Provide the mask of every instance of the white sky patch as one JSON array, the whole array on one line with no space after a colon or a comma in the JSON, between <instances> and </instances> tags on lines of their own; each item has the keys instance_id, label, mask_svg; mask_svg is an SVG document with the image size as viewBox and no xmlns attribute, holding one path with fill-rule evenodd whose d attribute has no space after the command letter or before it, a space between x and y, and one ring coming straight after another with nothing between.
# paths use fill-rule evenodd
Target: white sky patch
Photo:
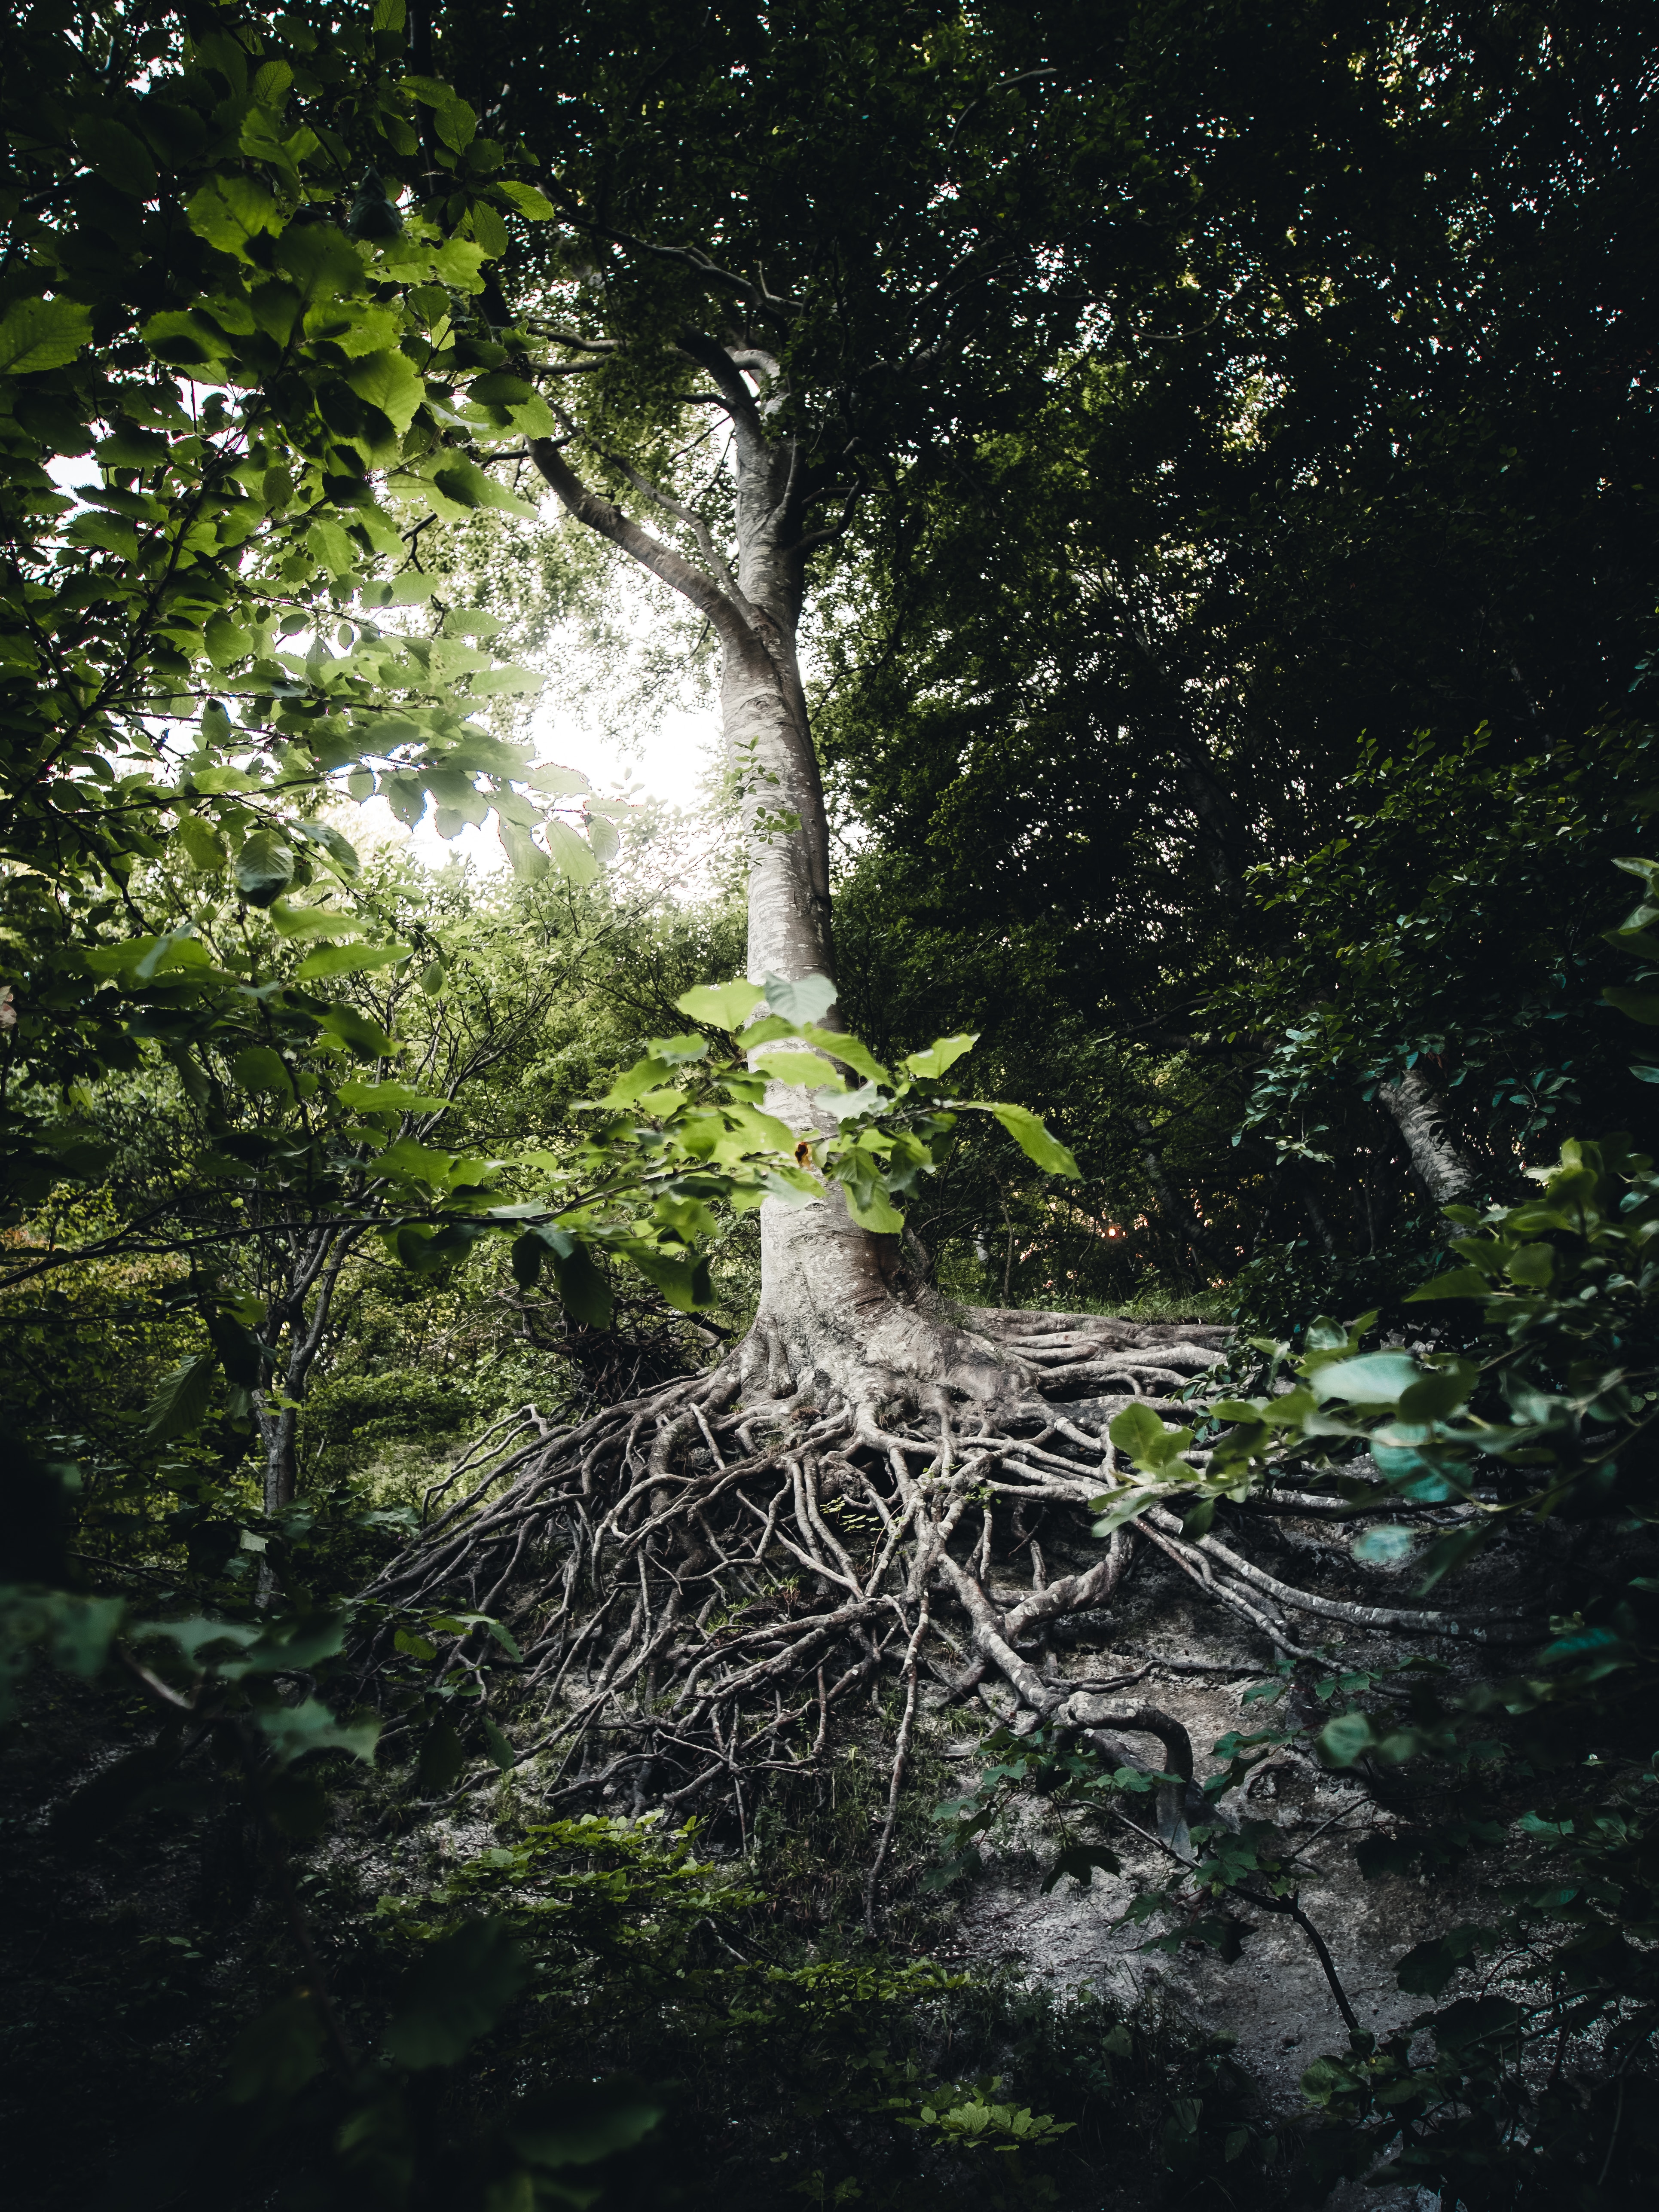
<instances>
[{"instance_id":1,"label":"white sky patch","mask_svg":"<svg viewBox=\"0 0 1659 2212\"><path fill-rule=\"evenodd\" d=\"M537 715L532 730L538 763L556 762L586 776L599 796L624 796L638 805L655 804L695 817L707 812L711 797L710 786L718 771L720 722L716 709L669 708L653 726L623 741L582 725L578 717L550 711ZM378 841L407 836L416 856L428 867L441 867L451 857L465 860L483 872L503 871L509 866L493 819L482 827L467 824L452 842L438 836L429 811L413 831L404 832L383 799L376 798L363 807L361 817Z\"/></svg>"},{"instance_id":2,"label":"white sky patch","mask_svg":"<svg viewBox=\"0 0 1659 2212\"><path fill-rule=\"evenodd\" d=\"M551 701L535 714L531 729L538 764L554 761L586 775L599 796L628 798L637 805L658 806L704 821L714 810L720 769L720 718L717 707L665 703L623 735ZM444 841L434 829L430 810L413 831L406 830L381 798L344 811L356 816L368 846L394 847L406 838L417 858L428 867L441 867L452 858L463 859L484 873L506 871L509 865L493 817L483 826L465 825L453 841ZM62 489L73 494L100 477L95 459L52 456L47 471ZM303 631L282 641L286 650L304 653L311 638ZM175 749L187 749L193 737L187 725L173 726ZM704 888L702 869L684 887L694 896ZM649 623L651 610L642 602L634 617L640 625ZM573 801L566 818L580 821L580 805ZM383 622L389 610L373 610L373 617ZM581 651L574 641L565 643L564 651Z\"/></svg>"}]
</instances>

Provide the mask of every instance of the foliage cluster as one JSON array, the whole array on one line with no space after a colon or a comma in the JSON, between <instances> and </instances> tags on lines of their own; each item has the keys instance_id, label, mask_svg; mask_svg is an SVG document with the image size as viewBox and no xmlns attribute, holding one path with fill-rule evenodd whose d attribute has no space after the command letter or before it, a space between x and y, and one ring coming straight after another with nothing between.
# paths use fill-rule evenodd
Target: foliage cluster
<instances>
[{"instance_id":1,"label":"foliage cluster","mask_svg":"<svg viewBox=\"0 0 1659 2212\"><path fill-rule=\"evenodd\" d=\"M125 1670L161 1720L160 1735L100 1767L60 1808L59 1838L74 1849L136 1806L229 1814L256 1831L307 1978L250 2030L233 2069L227 2122L257 2146L325 2059L351 2107L325 2131L343 2188L405 2199L417 2171L381 2081L360 2079L287 1856L326 1825L334 1762L373 1759L377 1726L351 1711L343 1668L351 1590L411 1517L351 1479L301 1482L306 1404L376 1246L415 1283L447 1277L489 1231L508 1241L518 1293L554 1284L566 1329L609 1333L616 1299L595 1252L624 1258L674 1312L708 1306L712 1207L803 1201L834 1182L861 1224L896 1233L895 1200L935 1166L959 1105L941 1079L972 1040L955 1037L890 1072L850 1036L817 1028L834 995L823 978L678 990L672 1010L708 1027L659 1038L559 1138L509 1159L444 1142L455 1096L528 1047L558 983L556 966L469 963L406 869L351 842L336 817L378 796L410 826L431 806L440 836L492 817L519 879L588 884L619 848L618 806L506 731L540 677L494 659L495 618L440 597L418 562L424 534L481 510L533 521L537 510L484 464L556 428L544 399L502 368L533 340L494 318L486 267L552 208L464 98L410 62L402 0L324 26L227 4L147 26L121 8L32 8L9 53L0 388L6 443L0 634L5 680L3 1097L10 1310L48 1432L16 1452L5 1521L4 1688L12 1701L33 1654L84 1680ZM433 1990L395 2011L392 2048L405 2069L459 2057L471 2033L434 2055L440 2017L493 2019L513 1974L458 1929ZM559 2172L596 2154L545 2133L490 2185L501 2203L574 2201ZM765 1110L768 1050L818 1109L804 1134ZM1046 1168L1073 1170L1036 1115L1018 1104L987 1109ZM387 1624L413 1646L492 1632L471 1613ZM443 1702L417 1715L427 1779L457 1741ZM410 202L381 176L420 157L422 190ZM100 1432L82 1451L73 1415L125 1352L84 1425ZM143 1403L132 1370L182 1350ZM709 1055L759 1007L739 1057ZM490 1001L495 981L520 987L504 1022Z\"/></svg>"},{"instance_id":2,"label":"foliage cluster","mask_svg":"<svg viewBox=\"0 0 1659 2212\"><path fill-rule=\"evenodd\" d=\"M1433 1310L1415 1346L1366 1350L1378 1316L1310 1325L1304 1350L1261 1338L1254 1395L1206 1396L1186 1428L1132 1405L1112 1422L1112 1437L1134 1468L1099 1500L1103 1535L1165 1498L1180 1502L1184 1534L1203 1536L1249 1495L1310 1486L1368 1522L1358 1557L1412 1563L1426 1596L1510 1533L1571 1548L1549 1568L1553 1638L1516 1670L1484 1664L1455 1681L1439 1661L1369 1670L1316 1652L1286 1660L1247 1700L1291 1706L1286 1725L1231 1734L1214 1747L1221 1764L1202 1787L1215 1812L1162 1842L1175 1868L1132 1900L1129 1920L1165 1919L1170 1944L1196 1941L1236 1959L1257 1913L1288 1912L1314 1943L1351 2031L1348 2051L1317 2060L1303 2085L1329 2124L1304 2145L1314 2172L1364 2174L1380 2158L1474 2206L1571 2202L1590 2211L1626 2201L1654 2149L1648 2098L1659 2010L1653 1981L1655 1774L1650 1723L1655 1690L1654 1452L1659 1188L1650 1159L1619 1139L1565 1144L1557 1166L1530 1170L1540 1189L1520 1206L1449 1209L1456 1267L1409 1293L1407 1305ZM1263 1759L1290 1745L1364 1776L1399 1819L1356 1847L1364 1875L1476 1869L1486 1911L1417 1945L1395 1963L1401 1990L1442 2002L1386 2038L1362 2031L1298 1894L1312 1868L1276 1826L1223 1806ZM1133 1820L1125 1808L1159 1783L1040 1733L992 1746L1003 1754L969 1798L942 1808L963 1851L1013 1788L1035 1785L1082 1822L1049 1881L1118 1863L1087 1830ZM1628 861L1650 893L1618 936L1646 957L1655 864ZM1659 1013L1651 994L1613 986L1611 994L1647 1021ZM1407 1516L1449 1506L1451 1525L1429 1540ZM1401 1772L1414 1778L1416 1805L1389 1788Z\"/></svg>"}]
</instances>

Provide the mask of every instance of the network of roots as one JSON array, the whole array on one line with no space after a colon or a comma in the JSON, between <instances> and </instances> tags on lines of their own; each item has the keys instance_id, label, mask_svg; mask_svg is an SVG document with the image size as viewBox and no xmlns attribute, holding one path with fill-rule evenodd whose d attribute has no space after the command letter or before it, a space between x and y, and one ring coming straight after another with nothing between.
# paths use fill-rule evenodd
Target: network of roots
<instances>
[{"instance_id":1,"label":"network of roots","mask_svg":"<svg viewBox=\"0 0 1659 2212\"><path fill-rule=\"evenodd\" d=\"M471 1492L448 1502L368 1594L393 1617L427 1606L492 1616L510 1628L524 1656L509 1676L518 1757L554 1754L545 1802L709 1813L746 1831L772 1778L814 1767L885 1681L901 1691L886 1842L922 1680L947 1701L978 1698L998 1722L1079 1730L1134 1765L1191 1777L1191 1751L1181 1724L1150 1704L1113 1702L1152 1668L1096 1679L1063 1672L1058 1650L1082 1641L1148 1546L1174 1563L1205 1601L1226 1610L1254 1656L1304 1656L1358 1636L1481 1637L1502 1629L1421 1606L1373 1605L1330 1593L1353 1570L1347 1544L1302 1534L1340 1503L1318 1488L1269 1493L1193 1540L1176 1512L1157 1507L1103 1543L1091 1535L1094 1501L1121 1478L1107 1424L1134 1397L1170 1419L1192 1412L1178 1395L1218 1358L1223 1331L1210 1326L977 1310L970 1325L998 1345L1016 1384L1002 1416L939 1406L903 1417L878 1407L815 1402L811 1391L743 1403L735 1356L702 1376L676 1378L562 1431L529 1414L483 1438L442 1486L451 1491L483 1472ZM472 1671L486 1702L503 1679L483 1632L451 1642L437 1666Z\"/></svg>"}]
</instances>

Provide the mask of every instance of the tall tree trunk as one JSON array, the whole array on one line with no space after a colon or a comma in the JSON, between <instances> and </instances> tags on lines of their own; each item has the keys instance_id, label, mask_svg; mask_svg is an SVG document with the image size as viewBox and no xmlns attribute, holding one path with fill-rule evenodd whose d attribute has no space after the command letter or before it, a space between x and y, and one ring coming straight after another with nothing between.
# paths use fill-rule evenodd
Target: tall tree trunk
<instances>
[{"instance_id":1,"label":"tall tree trunk","mask_svg":"<svg viewBox=\"0 0 1659 2212\"><path fill-rule=\"evenodd\" d=\"M765 416L783 395L778 363L764 353L686 333L682 349L708 373L732 427L735 564L727 564L701 522L660 489L635 479L648 497L678 515L699 546L701 562L645 530L582 480L554 441L532 444L536 465L568 511L685 596L708 617L721 643L720 698L725 759L738 778L748 866L748 977L836 976L830 905L827 810L799 665L799 629L808 557L823 533L805 528L805 461L793 434L769 435ZM793 1210L770 1200L762 1206L762 1299L744 1355L745 1378L776 1392L817 1388L863 1402L890 1394L927 1397L945 1385L988 1402L1006 1392L1012 1371L988 1343L945 1323L930 1293L904 1265L897 1237L872 1235L852 1221L838 1188ZM777 1085L775 1109L799 1127L810 1120L807 1088Z\"/></svg>"}]
</instances>

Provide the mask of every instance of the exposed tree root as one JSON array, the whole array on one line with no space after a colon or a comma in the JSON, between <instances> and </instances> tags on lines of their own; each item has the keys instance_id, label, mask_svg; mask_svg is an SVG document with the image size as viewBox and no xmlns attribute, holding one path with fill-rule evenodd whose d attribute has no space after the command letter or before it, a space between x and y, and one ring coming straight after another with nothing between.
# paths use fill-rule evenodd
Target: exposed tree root
<instances>
[{"instance_id":1,"label":"exposed tree root","mask_svg":"<svg viewBox=\"0 0 1659 2212\"><path fill-rule=\"evenodd\" d=\"M975 1370L957 1383L937 1369L902 1382L890 1365L866 1371L854 1390L822 1360L781 1374L776 1344L750 1340L704 1376L677 1378L561 1431L532 1413L453 1471L479 1476L365 1594L393 1613L462 1607L502 1620L523 1649L512 1699L515 1732L534 1735L519 1757L562 1750L547 1802L623 1798L635 1809L729 1811L743 1839L772 1778L818 1769L851 1705L896 1676L904 1692L884 1820L866 1887L869 1918L891 1839L924 1674L951 1699L1001 1698L1013 1726L1077 1730L1125 1761L1176 1777L1159 1791L1158 1835L1182 1850L1193 1753L1181 1723L1150 1704L1113 1700L1148 1671L1097 1682L1062 1676L1051 1644L1057 1626L1108 1605L1144 1547L1154 1547L1260 1640L1263 1656L1313 1656L1310 1633L1474 1638L1502 1631L1442 1610L1365 1604L1287 1582L1252 1557L1252 1508L1231 1510L1225 1532L1188 1540L1176 1516L1158 1508L1102 1546L1089 1537L1089 1504L1116 1476L1106 1423L1133 1397L1176 1413L1172 1395L1217 1359L1222 1331L1199 1324L1152 1326L1094 1316L975 1310L954 1321L947 1342L971 1341ZM471 1674L483 1705L503 1679L498 1659L486 1671L477 1631L449 1640L439 1668ZM1043 1546L1085 1562L1051 1577ZM371 1684L390 1645L391 1626L368 1656ZM1346 1555L1322 1539L1311 1559Z\"/></svg>"}]
</instances>

